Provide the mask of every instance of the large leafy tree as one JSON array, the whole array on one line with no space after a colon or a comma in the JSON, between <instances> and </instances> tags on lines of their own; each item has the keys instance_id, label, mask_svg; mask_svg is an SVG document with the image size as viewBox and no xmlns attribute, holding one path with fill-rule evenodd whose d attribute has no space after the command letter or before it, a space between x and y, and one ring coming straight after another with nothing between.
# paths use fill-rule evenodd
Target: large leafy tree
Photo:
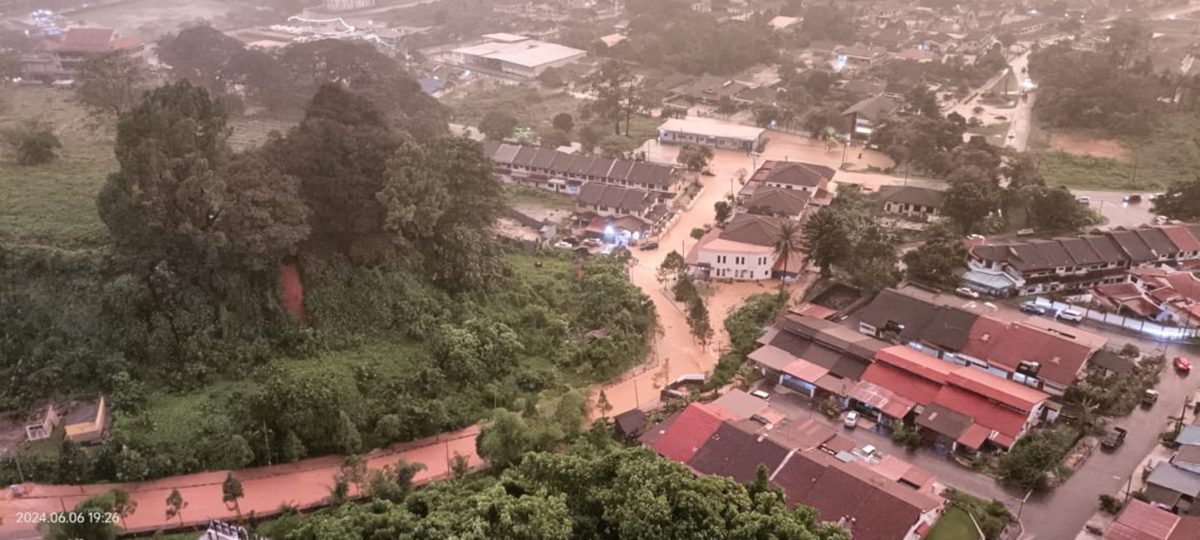
<instances>
[{"instance_id":1,"label":"large leafy tree","mask_svg":"<svg viewBox=\"0 0 1200 540\"><path fill-rule=\"evenodd\" d=\"M148 93L144 102L119 121L116 150L119 170L110 176L98 198L99 212L117 246L148 267L164 261L177 270L211 271L224 265L243 266L258 270L288 254L307 233L306 210L299 198L296 179L276 172L255 156L233 156L227 141L226 116L203 89L183 81Z\"/></svg>"},{"instance_id":2,"label":"large leafy tree","mask_svg":"<svg viewBox=\"0 0 1200 540\"><path fill-rule=\"evenodd\" d=\"M384 226L398 242L416 247L425 257L427 273L437 282L453 290L481 287L487 278L499 271L498 251L487 231L499 215L504 204L500 186L493 176L493 164L481 153L478 143L462 138L436 139L424 145L405 143L388 162L385 181L378 198L385 211Z\"/></svg>"},{"instance_id":3,"label":"large leafy tree","mask_svg":"<svg viewBox=\"0 0 1200 540\"><path fill-rule=\"evenodd\" d=\"M779 489L762 480L746 487L724 477L697 477L685 467L655 455L644 448L622 449L579 441L569 453L533 453L495 479L443 482L409 495L404 505L378 501L363 505L349 505L319 513L301 524L286 537L301 540L329 538L401 538L417 535L436 537L536 538L790 538L810 540L845 540L849 535L836 525L819 523L815 510L805 507L788 508ZM601 431L584 435L589 441L606 435Z\"/></svg>"},{"instance_id":4,"label":"large leafy tree","mask_svg":"<svg viewBox=\"0 0 1200 540\"><path fill-rule=\"evenodd\" d=\"M945 287L957 287L960 272L966 259L967 253L960 236L945 227L937 226L931 228L928 240L916 249L905 253L903 258L907 275L910 280Z\"/></svg>"},{"instance_id":5,"label":"large leafy tree","mask_svg":"<svg viewBox=\"0 0 1200 540\"><path fill-rule=\"evenodd\" d=\"M1055 188L1038 188L1032 191L1029 204L1029 210L1028 214L1032 225L1039 230L1048 231L1073 231L1092 222L1094 218L1093 213L1084 205L1079 204L1074 195L1065 187L1060 186Z\"/></svg>"},{"instance_id":6,"label":"large leafy tree","mask_svg":"<svg viewBox=\"0 0 1200 540\"><path fill-rule=\"evenodd\" d=\"M1155 198L1153 202L1153 208L1155 213L1175 219L1191 221L1200 218L1200 177L1191 180L1174 182L1167 191Z\"/></svg>"},{"instance_id":7,"label":"large leafy tree","mask_svg":"<svg viewBox=\"0 0 1200 540\"><path fill-rule=\"evenodd\" d=\"M191 27L160 38L155 49L157 58L170 68L170 77L175 80L188 80L217 94L224 93L228 88L224 76L233 57L246 49L242 42L206 24Z\"/></svg>"},{"instance_id":8,"label":"large leafy tree","mask_svg":"<svg viewBox=\"0 0 1200 540\"><path fill-rule=\"evenodd\" d=\"M941 211L961 233L966 234L985 232L989 229L990 220L1002 203L1001 190L985 172L975 168L970 167L958 170L950 179L950 187L946 192Z\"/></svg>"},{"instance_id":9,"label":"large leafy tree","mask_svg":"<svg viewBox=\"0 0 1200 540\"><path fill-rule=\"evenodd\" d=\"M370 101L336 84L327 84L320 87L310 103L305 118L284 137L270 140L264 149L275 167L299 179L301 197L312 212L311 245L321 251L340 252L362 261L377 260L388 253L389 242L384 232L384 207L376 197L383 188L388 159L399 145L380 112Z\"/></svg>"},{"instance_id":10,"label":"large leafy tree","mask_svg":"<svg viewBox=\"0 0 1200 540\"><path fill-rule=\"evenodd\" d=\"M800 223L792 220L781 219L772 242L772 250L776 258L783 261L782 270L786 275L789 269L788 264L793 255L800 251L804 242L802 234L803 229ZM781 292L786 284L786 280L780 279Z\"/></svg>"},{"instance_id":11,"label":"large leafy tree","mask_svg":"<svg viewBox=\"0 0 1200 540\"><path fill-rule=\"evenodd\" d=\"M290 88L302 96L312 95L324 85L333 83L363 96L375 105L390 122L395 132L406 133L419 140L447 134L448 110L430 96L421 91L419 83L404 71L395 60L385 55L368 42L330 39L291 44L283 49L280 60L286 72Z\"/></svg>"},{"instance_id":12,"label":"large leafy tree","mask_svg":"<svg viewBox=\"0 0 1200 540\"><path fill-rule=\"evenodd\" d=\"M90 56L83 62L76 77L76 95L79 101L87 107L101 114L116 117L130 110L136 105L139 93L146 82L146 72L143 60L122 51L116 51Z\"/></svg>"},{"instance_id":13,"label":"large leafy tree","mask_svg":"<svg viewBox=\"0 0 1200 540\"><path fill-rule=\"evenodd\" d=\"M848 256L852 248L850 234L850 221L841 213L830 209L819 212L807 221L803 230L801 241L801 248L805 254L806 264L814 264L818 266L822 278L827 278L831 276L834 265L841 264Z\"/></svg>"}]
</instances>

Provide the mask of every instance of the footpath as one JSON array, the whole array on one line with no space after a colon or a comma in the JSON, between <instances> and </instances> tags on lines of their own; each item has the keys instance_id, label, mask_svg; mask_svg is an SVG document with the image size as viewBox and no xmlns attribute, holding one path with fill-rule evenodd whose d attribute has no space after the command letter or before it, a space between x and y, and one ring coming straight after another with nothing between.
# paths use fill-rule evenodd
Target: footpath
<instances>
[{"instance_id":1,"label":"footpath","mask_svg":"<svg viewBox=\"0 0 1200 540\"><path fill-rule=\"evenodd\" d=\"M222 485L229 471L213 471L143 482L120 484L64 485L23 484L19 486L22 496L14 497L11 489L5 489L0 497L0 540L21 540L42 538L36 527L38 519L47 519L52 513L68 511L87 498L117 488L126 489L137 504L136 512L125 520L125 530L132 533L152 532L160 529L205 525L209 519L232 520L237 518L237 511L222 501ZM289 464L234 471L233 475L241 481L245 495L239 502L242 515L270 516L278 513L284 504L302 511L325 506L342 462L342 456L325 456ZM369 469L379 469L402 460L426 466L413 480L417 485L449 477L452 473L451 464L456 454L465 457L472 469L481 468L485 462L475 453L479 426L462 429L364 454ZM166 520L166 500L173 489L178 489L186 504L181 519Z\"/></svg>"}]
</instances>

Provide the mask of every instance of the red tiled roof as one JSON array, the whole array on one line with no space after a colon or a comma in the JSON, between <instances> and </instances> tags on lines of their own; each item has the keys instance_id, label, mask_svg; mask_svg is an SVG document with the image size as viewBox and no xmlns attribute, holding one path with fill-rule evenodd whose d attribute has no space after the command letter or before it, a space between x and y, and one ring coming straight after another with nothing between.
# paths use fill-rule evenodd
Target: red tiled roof
<instances>
[{"instance_id":1,"label":"red tiled roof","mask_svg":"<svg viewBox=\"0 0 1200 540\"><path fill-rule=\"evenodd\" d=\"M975 423L1015 440L1021 435L1025 425L1026 416L1022 414L992 402L981 396L953 386L946 386L939 391L933 402L949 409L972 417ZM998 438L995 442L1002 442Z\"/></svg>"},{"instance_id":2,"label":"red tiled roof","mask_svg":"<svg viewBox=\"0 0 1200 540\"><path fill-rule=\"evenodd\" d=\"M1048 399L1048 395L1038 390L1006 379L1002 379L978 369L963 367L950 374L948 382L952 385L957 386L1024 412L1032 411L1036 405Z\"/></svg>"},{"instance_id":3,"label":"red tiled roof","mask_svg":"<svg viewBox=\"0 0 1200 540\"><path fill-rule=\"evenodd\" d=\"M940 507L941 501L902 485L888 480L860 465L841 463L819 452L794 453L773 478L773 482L783 489L790 505L803 504L815 508L823 521L835 521L843 517L855 518L852 533L854 540L893 540L904 537L918 523L923 513Z\"/></svg>"},{"instance_id":4,"label":"red tiled roof","mask_svg":"<svg viewBox=\"0 0 1200 540\"><path fill-rule=\"evenodd\" d=\"M943 383L954 367L953 365L906 346L896 345L879 350L875 356L876 360L904 370L934 382Z\"/></svg>"},{"instance_id":5,"label":"red tiled roof","mask_svg":"<svg viewBox=\"0 0 1200 540\"><path fill-rule=\"evenodd\" d=\"M53 45L54 50L65 52L86 53L101 53L134 48L142 44L136 38L128 37L114 37L113 29L76 27L68 29L62 41Z\"/></svg>"},{"instance_id":6,"label":"red tiled roof","mask_svg":"<svg viewBox=\"0 0 1200 540\"><path fill-rule=\"evenodd\" d=\"M1193 237L1186 227L1175 225L1177 226L1165 226L1161 228L1163 232L1174 245L1181 251L1187 252L1194 251L1200 251L1200 241Z\"/></svg>"},{"instance_id":7,"label":"red tiled roof","mask_svg":"<svg viewBox=\"0 0 1200 540\"><path fill-rule=\"evenodd\" d=\"M1156 508L1148 503L1135 499L1131 499L1113 524L1105 533L1103 540L1167 540L1172 537L1172 533L1180 521L1180 517L1170 512Z\"/></svg>"},{"instance_id":8,"label":"red tiled roof","mask_svg":"<svg viewBox=\"0 0 1200 540\"><path fill-rule=\"evenodd\" d=\"M917 376L898 368L877 362L868 367L862 378L862 380L882 387L903 398L919 404L929 404L943 385Z\"/></svg>"},{"instance_id":9,"label":"red tiled roof","mask_svg":"<svg viewBox=\"0 0 1200 540\"><path fill-rule=\"evenodd\" d=\"M977 451L990 434L991 430L977 423L973 423L957 440L957 442Z\"/></svg>"},{"instance_id":10,"label":"red tiled roof","mask_svg":"<svg viewBox=\"0 0 1200 540\"><path fill-rule=\"evenodd\" d=\"M1007 323L980 316L972 326L968 340L962 350L964 354L1004 368L1014 373L1022 361L1039 362L1038 378L1066 386L1071 385L1094 350L1088 346L1067 337L1055 334L1020 323Z\"/></svg>"},{"instance_id":11,"label":"red tiled roof","mask_svg":"<svg viewBox=\"0 0 1200 540\"><path fill-rule=\"evenodd\" d=\"M705 443L712 434L716 432L723 422L720 416L703 404L693 403L679 413L652 446L655 451L666 458L682 463L687 463Z\"/></svg>"}]
</instances>

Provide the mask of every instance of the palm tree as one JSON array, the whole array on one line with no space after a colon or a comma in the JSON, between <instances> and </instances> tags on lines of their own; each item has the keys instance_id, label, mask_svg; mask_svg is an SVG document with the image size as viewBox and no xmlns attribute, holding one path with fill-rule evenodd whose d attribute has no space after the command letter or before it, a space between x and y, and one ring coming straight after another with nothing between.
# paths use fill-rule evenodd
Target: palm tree
<instances>
[{"instance_id":1,"label":"palm tree","mask_svg":"<svg viewBox=\"0 0 1200 540\"><path fill-rule=\"evenodd\" d=\"M785 277L788 270L788 262L793 254L800 251L800 247L802 242L801 235L802 228L799 222L788 219L783 219L779 224L773 244L773 253L776 257L776 260L783 259L783 276L781 276L780 289L781 293L785 289L786 285Z\"/></svg>"}]
</instances>

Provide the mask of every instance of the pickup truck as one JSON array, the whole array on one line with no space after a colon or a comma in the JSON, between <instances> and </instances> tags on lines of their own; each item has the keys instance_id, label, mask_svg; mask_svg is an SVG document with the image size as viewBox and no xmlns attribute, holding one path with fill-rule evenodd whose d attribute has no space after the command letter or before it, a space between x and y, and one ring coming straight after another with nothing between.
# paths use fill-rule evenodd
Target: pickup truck
<instances>
[{"instance_id":1,"label":"pickup truck","mask_svg":"<svg viewBox=\"0 0 1200 540\"><path fill-rule=\"evenodd\" d=\"M1120 446L1124 441L1127 434L1126 430L1120 427L1114 427L1104 438L1101 442L1102 449L1113 450Z\"/></svg>"}]
</instances>

